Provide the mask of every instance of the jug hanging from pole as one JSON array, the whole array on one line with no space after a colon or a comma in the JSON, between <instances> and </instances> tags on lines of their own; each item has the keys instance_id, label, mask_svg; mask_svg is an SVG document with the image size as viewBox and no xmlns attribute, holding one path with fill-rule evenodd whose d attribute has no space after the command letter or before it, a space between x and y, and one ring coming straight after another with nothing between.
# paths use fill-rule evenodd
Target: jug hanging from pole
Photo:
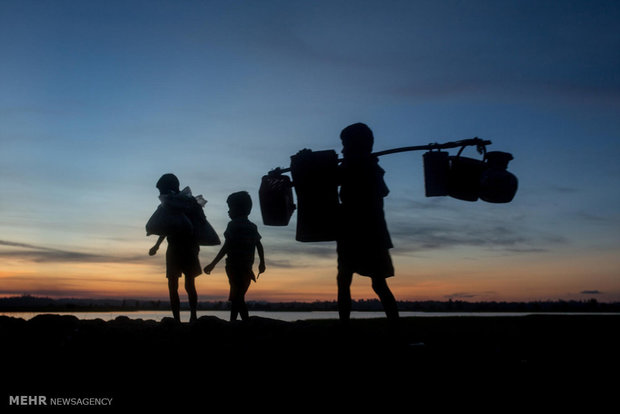
<instances>
[{"instance_id":1,"label":"jug hanging from pole","mask_svg":"<svg viewBox=\"0 0 620 414\"><path fill-rule=\"evenodd\" d=\"M459 151L456 156L450 156L450 167L448 183L448 194L454 198L465 201L477 201L479 197L481 175L485 168L484 160L479 160L467 157L462 157L461 154L465 147L464 145ZM479 152L486 153L486 148L483 146L478 148Z\"/></svg>"},{"instance_id":2,"label":"jug hanging from pole","mask_svg":"<svg viewBox=\"0 0 620 414\"><path fill-rule=\"evenodd\" d=\"M492 151L485 154L485 169L481 175L480 182L480 199L492 203L509 203L514 197L518 187L518 181L515 175L507 171L508 162L512 160L513 156L509 153L498 151Z\"/></svg>"}]
</instances>

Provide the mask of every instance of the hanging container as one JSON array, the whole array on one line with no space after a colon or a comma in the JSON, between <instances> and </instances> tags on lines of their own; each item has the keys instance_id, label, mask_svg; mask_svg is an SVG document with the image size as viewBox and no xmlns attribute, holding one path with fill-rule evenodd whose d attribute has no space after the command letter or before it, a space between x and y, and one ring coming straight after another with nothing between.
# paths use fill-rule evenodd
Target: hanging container
<instances>
[{"instance_id":1,"label":"hanging container","mask_svg":"<svg viewBox=\"0 0 620 414\"><path fill-rule=\"evenodd\" d=\"M492 203L509 203L514 197L518 187L518 181L515 175L507 171L508 164L514 157L509 153L498 151L487 152L485 157L486 163L486 168L481 176L480 183L480 198L485 201Z\"/></svg>"},{"instance_id":2,"label":"hanging container","mask_svg":"<svg viewBox=\"0 0 620 414\"><path fill-rule=\"evenodd\" d=\"M461 156L462 151L466 147L462 147L456 156L450 156L450 170L448 183L449 195L454 198L466 201L477 201L479 197L481 175L485 168L485 164L483 160L479 160ZM484 146L481 151L484 152Z\"/></svg>"},{"instance_id":3,"label":"hanging container","mask_svg":"<svg viewBox=\"0 0 620 414\"><path fill-rule=\"evenodd\" d=\"M291 173L297 199L297 219L296 240L303 242L331 241L336 240L338 203L337 172L338 160L337 153L333 150L319 151L303 150L291 157Z\"/></svg>"},{"instance_id":4,"label":"hanging container","mask_svg":"<svg viewBox=\"0 0 620 414\"><path fill-rule=\"evenodd\" d=\"M430 151L423 154L425 193L426 197L445 196L449 195L449 178L450 168L449 153L444 151Z\"/></svg>"},{"instance_id":5,"label":"hanging container","mask_svg":"<svg viewBox=\"0 0 620 414\"><path fill-rule=\"evenodd\" d=\"M261 184L259 191L259 199L261 212L264 224L271 226L287 226L296 207L293 200L292 185L290 178L288 176L279 174L269 174L262 177Z\"/></svg>"}]
</instances>

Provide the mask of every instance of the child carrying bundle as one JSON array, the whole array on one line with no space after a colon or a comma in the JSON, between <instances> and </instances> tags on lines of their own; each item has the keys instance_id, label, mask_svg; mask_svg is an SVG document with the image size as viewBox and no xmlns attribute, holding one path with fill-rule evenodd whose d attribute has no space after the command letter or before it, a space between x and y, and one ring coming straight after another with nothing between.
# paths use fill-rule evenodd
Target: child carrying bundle
<instances>
[{"instance_id":1,"label":"child carrying bundle","mask_svg":"<svg viewBox=\"0 0 620 414\"><path fill-rule=\"evenodd\" d=\"M161 203L146 224L147 235L155 234L160 236L155 244L149 251L149 255L154 256L165 238L169 244L166 253L166 275L168 283L172 313L175 320L180 321L180 301L178 293L178 279L185 274L185 288L187 292L191 311L190 321L197 320L197 295L194 278L200 275L202 271L198 256L201 244L209 246L220 244L219 237L206 218L203 208L207 201L201 196L193 197L188 186L179 192L179 179L172 174L164 174L159 180L156 185L160 192L159 198Z\"/></svg>"}]
</instances>

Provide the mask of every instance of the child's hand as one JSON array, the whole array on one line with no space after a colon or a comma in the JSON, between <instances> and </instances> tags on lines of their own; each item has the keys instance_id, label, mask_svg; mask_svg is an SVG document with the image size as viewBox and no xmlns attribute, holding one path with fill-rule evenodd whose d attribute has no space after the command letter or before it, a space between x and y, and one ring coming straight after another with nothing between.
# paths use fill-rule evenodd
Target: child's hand
<instances>
[{"instance_id":1,"label":"child's hand","mask_svg":"<svg viewBox=\"0 0 620 414\"><path fill-rule=\"evenodd\" d=\"M265 272L266 268L264 261L263 263L262 261L259 265L258 269L259 271L259 275Z\"/></svg>"},{"instance_id":2,"label":"child's hand","mask_svg":"<svg viewBox=\"0 0 620 414\"><path fill-rule=\"evenodd\" d=\"M206 266L205 265L204 272L209 275L214 268L216 266L212 263Z\"/></svg>"},{"instance_id":3,"label":"child's hand","mask_svg":"<svg viewBox=\"0 0 620 414\"><path fill-rule=\"evenodd\" d=\"M157 253L158 249L158 246L153 246L149 251L149 256L153 256Z\"/></svg>"}]
</instances>

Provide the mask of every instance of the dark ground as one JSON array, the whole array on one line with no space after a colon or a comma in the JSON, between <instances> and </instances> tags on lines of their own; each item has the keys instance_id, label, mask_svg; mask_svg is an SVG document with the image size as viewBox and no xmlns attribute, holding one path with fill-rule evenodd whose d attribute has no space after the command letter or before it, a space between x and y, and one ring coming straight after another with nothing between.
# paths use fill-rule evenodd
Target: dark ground
<instances>
[{"instance_id":1,"label":"dark ground","mask_svg":"<svg viewBox=\"0 0 620 414\"><path fill-rule=\"evenodd\" d=\"M81 407L81 411L117 411L130 407L145 413L147 409L185 406L195 412L262 410L294 412L315 410L352 412L380 408L379 412L417 412L430 405L442 413L449 407L460 409L489 407L500 413L516 407L549 407L545 411L559 412L561 406L592 408L603 402L616 400L620 382L620 316L600 315L585 316L461 317L434 317L402 318L400 333L393 335L384 319L352 320L349 329L344 329L334 320L286 322L254 317L247 323L230 323L208 315L191 324L178 324L169 318L159 322L120 317L113 321L81 320L71 316L40 315L28 321L0 316L0 350L2 357L2 407L22 412L26 407L9 406L9 395L44 395L48 397L113 397L113 407ZM40 412L50 411L51 407L31 407Z\"/></svg>"}]
</instances>

